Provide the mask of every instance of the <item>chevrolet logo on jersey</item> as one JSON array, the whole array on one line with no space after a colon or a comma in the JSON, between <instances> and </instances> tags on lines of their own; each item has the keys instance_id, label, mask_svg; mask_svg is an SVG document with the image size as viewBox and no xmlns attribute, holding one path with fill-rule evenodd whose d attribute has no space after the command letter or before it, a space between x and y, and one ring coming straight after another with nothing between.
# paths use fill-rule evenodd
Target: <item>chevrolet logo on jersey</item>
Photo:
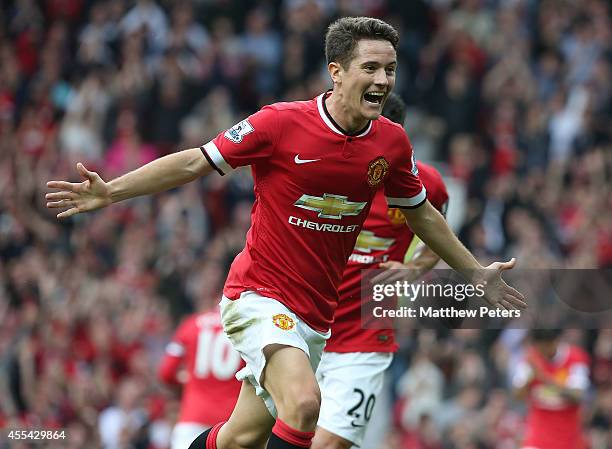
<instances>
[{"instance_id":1,"label":"chevrolet logo on jersey","mask_svg":"<svg viewBox=\"0 0 612 449\"><path fill-rule=\"evenodd\" d=\"M387 238L377 237L373 232L369 231L362 230L359 234L355 246L355 250L365 253L370 253L374 250L378 250L383 251L388 249L394 243L395 239L391 238Z\"/></svg>"},{"instance_id":2,"label":"chevrolet logo on jersey","mask_svg":"<svg viewBox=\"0 0 612 449\"><path fill-rule=\"evenodd\" d=\"M324 193L323 197L314 196L303 194L293 205L308 210L319 212L318 217L322 218L337 219L342 219L343 216L356 216L363 210L368 202L356 202L348 201L348 197L344 196Z\"/></svg>"}]
</instances>

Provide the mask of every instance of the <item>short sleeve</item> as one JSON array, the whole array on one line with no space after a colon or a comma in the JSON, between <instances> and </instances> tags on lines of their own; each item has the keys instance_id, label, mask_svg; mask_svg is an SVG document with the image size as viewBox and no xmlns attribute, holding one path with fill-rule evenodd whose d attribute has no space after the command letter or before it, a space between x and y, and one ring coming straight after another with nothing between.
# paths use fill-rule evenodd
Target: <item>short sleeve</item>
<instances>
[{"instance_id":1,"label":"short sleeve","mask_svg":"<svg viewBox=\"0 0 612 449\"><path fill-rule=\"evenodd\" d=\"M590 385L589 374L589 368L587 364L583 363L575 363L570 366L568 376L566 382L567 387L584 391L588 389Z\"/></svg>"},{"instance_id":2,"label":"short sleeve","mask_svg":"<svg viewBox=\"0 0 612 449\"><path fill-rule=\"evenodd\" d=\"M179 327L173 336L172 341L167 344L166 349L166 354L173 357L183 357L185 353L185 349L187 345L188 336L189 328L189 321L184 321Z\"/></svg>"},{"instance_id":3,"label":"short sleeve","mask_svg":"<svg viewBox=\"0 0 612 449\"><path fill-rule=\"evenodd\" d=\"M524 387L528 385L532 380L534 375L533 370L529 364L524 361L520 361L515 367L512 374L511 381L512 385L515 389L519 389Z\"/></svg>"},{"instance_id":4,"label":"short sleeve","mask_svg":"<svg viewBox=\"0 0 612 449\"><path fill-rule=\"evenodd\" d=\"M200 147L204 156L212 167L223 176L239 166L254 165L271 157L276 143L276 136L279 130L278 119L278 112L274 107L266 106L256 113L243 120L227 130L222 132L211 141Z\"/></svg>"},{"instance_id":5,"label":"short sleeve","mask_svg":"<svg viewBox=\"0 0 612 449\"><path fill-rule=\"evenodd\" d=\"M445 217L448 206L449 196L442 177L438 170L434 167L419 161L416 163L420 179L427 191L427 197L431 204L435 208Z\"/></svg>"},{"instance_id":6,"label":"short sleeve","mask_svg":"<svg viewBox=\"0 0 612 449\"><path fill-rule=\"evenodd\" d=\"M435 207L439 210L442 215L446 218L447 214L449 200L448 202L448 196L445 201L439 207L433 206Z\"/></svg>"},{"instance_id":7,"label":"short sleeve","mask_svg":"<svg viewBox=\"0 0 612 449\"><path fill-rule=\"evenodd\" d=\"M426 190L420 180L417 166L412 147L405 132L402 132L401 140L399 141L398 156L395 163L391 164L389 176L386 179L384 189L387 202L389 207L400 208L415 208L423 204L427 198Z\"/></svg>"}]
</instances>

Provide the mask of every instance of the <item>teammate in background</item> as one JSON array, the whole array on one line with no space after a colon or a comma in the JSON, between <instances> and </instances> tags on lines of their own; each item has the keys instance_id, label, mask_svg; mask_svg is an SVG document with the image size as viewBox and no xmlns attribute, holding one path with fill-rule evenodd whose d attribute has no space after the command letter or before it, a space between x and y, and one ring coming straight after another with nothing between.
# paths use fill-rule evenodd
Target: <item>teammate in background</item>
<instances>
[{"instance_id":1,"label":"teammate in background","mask_svg":"<svg viewBox=\"0 0 612 449\"><path fill-rule=\"evenodd\" d=\"M524 360L517 366L512 382L517 394L528 401L528 412L525 437L522 445L523 449L581 449L586 448L581 422L580 403L589 387L589 356L581 348L560 341L561 330L532 330L530 334L531 344L526 348Z\"/></svg>"},{"instance_id":2,"label":"teammate in background","mask_svg":"<svg viewBox=\"0 0 612 449\"><path fill-rule=\"evenodd\" d=\"M319 413L321 397L314 373L319 363L338 300L338 290L344 268L377 191L383 187L389 206L400 208L414 232L450 265L473 283L485 285L485 297L493 306L510 309L526 307L523 296L504 282L500 272L513 267L515 260L483 267L452 233L442 215L427 201L426 192L417 175L411 144L403 128L380 116L385 101L394 86L399 36L395 29L379 19L346 16L331 24L326 35L326 58L334 89L306 102L277 103L263 108L202 146L167 155L107 183L97 174L77 164L83 182L50 181L48 187L60 191L47 194L47 207L64 209L59 218L104 207L119 201L174 188L215 171L223 175L240 166L252 165L256 198L245 248L234 260L224 287L221 309L224 331L247 365L236 377L244 381L235 409L227 423L219 423L192 442L191 449L267 448L272 449L310 448Z\"/></svg>"},{"instance_id":3,"label":"teammate in background","mask_svg":"<svg viewBox=\"0 0 612 449\"><path fill-rule=\"evenodd\" d=\"M374 199L368 216L357 239L356 245L345 269L342 283L339 289L339 301L329 339L316 374L321 390L322 402L318 425L312 447L314 449L349 449L352 445L361 446L376 400L383 386L385 372L392 360L392 355L397 349L393 329L363 329L361 321L361 270L381 267L389 269L403 269L401 275L417 277L433 268L440 258L426 246L415 258L404 265L402 261L415 235L406 225L404 215L398 210L387 206L383 192L379 191ZM423 163L417 162L420 178L427 191L429 202L444 215L448 201L448 195L441 176L436 169ZM405 105L399 96L390 93L383 109L382 115L403 126L405 118Z\"/></svg>"},{"instance_id":4,"label":"teammate in background","mask_svg":"<svg viewBox=\"0 0 612 449\"><path fill-rule=\"evenodd\" d=\"M158 375L161 381L169 385L182 387L179 417L172 433L171 449L186 449L196 437L215 424L228 419L234 407L242 384L236 380L235 375L244 365L240 356L232 347L230 342L224 334L218 306L206 304L210 300L202 299L202 312L191 315L182 321L169 344L159 367Z\"/></svg>"}]
</instances>

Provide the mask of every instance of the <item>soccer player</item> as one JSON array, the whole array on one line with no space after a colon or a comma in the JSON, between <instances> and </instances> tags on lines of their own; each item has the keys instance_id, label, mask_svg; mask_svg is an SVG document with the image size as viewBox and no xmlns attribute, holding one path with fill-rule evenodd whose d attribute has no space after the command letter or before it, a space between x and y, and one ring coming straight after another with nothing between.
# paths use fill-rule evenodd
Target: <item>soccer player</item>
<instances>
[{"instance_id":1,"label":"soccer player","mask_svg":"<svg viewBox=\"0 0 612 449\"><path fill-rule=\"evenodd\" d=\"M66 209L57 215L61 218L107 206L112 203L173 188L215 171L223 175L240 166L251 165L255 183L255 201L245 249L235 258L227 278L220 306L225 333L248 365L236 375L244 382L235 408L227 423L220 423L196 438L191 449L251 448L286 449L310 447L319 413L320 393L315 375L338 299L337 289L346 263L375 193L383 187L390 206L401 208L413 231L450 265L474 283L485 285L485 299L495 306L505 308L526 307L523 296L504 282L500 272L513 267L515 260L482 267L454 235L439 212L426 200L426 192L418 177L410 143L402 127L380 116L382 107L395 82L399 36L395 29L379 19L350 17L334 21L326 35L326 53L333 89L309 101L268 105L199 148L189 149L162 157L109 182L77 163L83 182L50 181L47 186L60 191L47 194L48 207Z\"/></svg>"},{"instance_id":2,"label":"soccer player","mask_svg":"<svg viewBox=\"0 0 612 449\"><path fill-rule=\"evenodd\" d=\"M397 349L392 329L363 329L361 323L361 271L370 268L403 269L402 276L417 277L433 268L439 260L439 256L426 247L413 260L403 265L404 257L415 235L406 225L404 216L398 209L388 208L382 190L374 198L369 214L357 239L356 245L344 271L342 284L339 289L339 301L329 339L316 374L321 389L322 401L321 410L312 449L349 449L352 445L361 446L376 400L383 386L385 371L392 361L392 355ZM441 176L436 169L417 161L419 176L427 191L428 199L434 207L444 214L448 204L448 195ZM398 95L391 93L385 102L382 115L403 126L405 116L405 105Z\"/></svg>"},{"instance_id":3,"label":"soccer player","mask_svg":"<svg viewBox=\"0 0 612 449\"><path fill-rule=\"evenodd\" d=\"M532 330L530 334L531 345L527 347L525 358L517 367L512 382L519 396L528 399L528 412L525 437L522 445L523 449L586 449L581 423L580 403L589 386L589 358L585 351L576 346L561 342L561 330Z\"/></svg>"},{"instance_id":4,"label":"soccer player","mask_svg":"<svg viewBox=\"0 0 612 449\"><path fill-rule=\"evenodd\" d=\"M182 321L167 348L159 368L158 375L161 381L167 384L182 387L180 413L172 434L171 449L186 449L197 436L217 423L228 419L236 402L242 384L235 379L235 374L244 365L240 356L232 347L230 342L223 332L219 308L215 306L194 314Z\"/></svg>"}]
</instances>

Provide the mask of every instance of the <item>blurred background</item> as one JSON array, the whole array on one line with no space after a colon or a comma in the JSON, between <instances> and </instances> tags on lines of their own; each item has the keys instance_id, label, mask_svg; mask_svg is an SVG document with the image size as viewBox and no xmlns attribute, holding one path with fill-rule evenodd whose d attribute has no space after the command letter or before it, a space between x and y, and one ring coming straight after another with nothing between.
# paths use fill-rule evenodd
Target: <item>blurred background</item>
<instances>
[{"instance_id":1,"label":"blurred background","mask_svg":"<svg viewBox=\"0 0 612 449\"><path fill-rule=\"evenodd\" d=\"M444 175L450 194L449 222L482 263L517 256L521 268L610 268L612 264L612 52L611 1L601 0L202 0L190 2L174 0L3 0L0 15L0 428L64 428L70 439L35 447L126 449L166 449L177 412L179 397L156 381L157 364L179 320L201 303L217 302L230 262L243 245L253 199L250 169L239 169L231 176L213 176L174 191L121 204L60 223L43 205L47 179L74 179L77 160L109 179L169 152L201 145L267 102L312 98L331 86L324 61L323 39L326 27L335 17L364 14L388 20L401 34L397 91L410 106L406 126L419 159L434 164ZM522 434L525 404L513 399L508 386L513 365L524 349L524 330L403 331L400 336L402 347L389 374L388 397L365 449L516 449ZM612 331L567 330L562 338L584 348L591 356L591 386L585 406L584 421L593 449L612 449ZM119 410L124 418L101 422L102 413ZM4 440L0 447L28 448L27 444ZM129 427L118 440L111 436Z\"/></svg>"}]
</instances>

